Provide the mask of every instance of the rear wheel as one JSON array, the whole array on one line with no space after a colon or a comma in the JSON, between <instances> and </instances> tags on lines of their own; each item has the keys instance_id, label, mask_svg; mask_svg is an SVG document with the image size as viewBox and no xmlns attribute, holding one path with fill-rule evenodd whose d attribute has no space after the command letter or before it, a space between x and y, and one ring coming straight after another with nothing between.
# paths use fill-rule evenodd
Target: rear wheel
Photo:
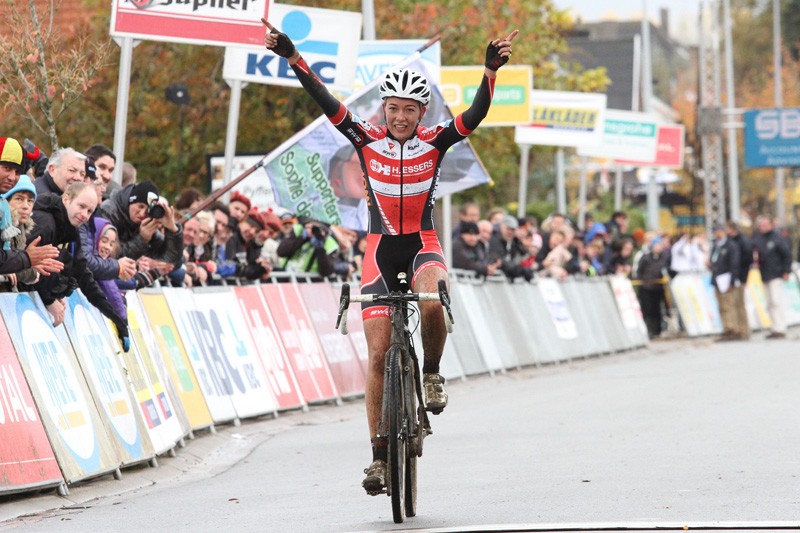
<instances>
[{"instance_id":1,"label":"rear wheel","mask_svg":"<svg viewBox=\"0 0 800 533\"><path fill-rule=\"evenodd\" d=\"M399 347L393 346L387 354L389 369L388 377L389 382L386 388L389 409L388 446L388 464L389 486L392 504L393 518L395 523L402 523L404 519L405 503L405 496L404 483L406 479L406 443L403 424L404 417L403 398L403 385L400 364L401 353Z\"/></svg>"}]
</instances>

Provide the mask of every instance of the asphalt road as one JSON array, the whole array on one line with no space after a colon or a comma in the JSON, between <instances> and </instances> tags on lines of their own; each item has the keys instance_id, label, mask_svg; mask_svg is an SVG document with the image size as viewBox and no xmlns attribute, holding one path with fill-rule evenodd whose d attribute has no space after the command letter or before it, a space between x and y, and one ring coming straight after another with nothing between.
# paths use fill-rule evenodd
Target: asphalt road
<instances>
[{"instance_id":1,"label":"asphalt road","mask_svg":"<svg viewBox=\"0 0 800 533\"><path fill-rule=\"evenodd\" d=\"M15 519L13 506L32 505L36 498L4 503L0 531L235 531L496 530L577 530L602 526L614 528L681 526L740 529L800 528L800 340L715 343L708 341L673 341L656 343L646 350L452 383L449 387L451 402L444 414L433 418L434 435L426 440L424 457L420 459L418 515L399 526L392 523L390 501L386 496L367 497L359 487L370 457L362 400L246 423L240 427L220 428L218 435L200 435L174 458L160 458L160 468L125 471L122 482L108 479L73 488L67 507L49 511L26 510L30 515Z\"/></svg>"}]
</instances>

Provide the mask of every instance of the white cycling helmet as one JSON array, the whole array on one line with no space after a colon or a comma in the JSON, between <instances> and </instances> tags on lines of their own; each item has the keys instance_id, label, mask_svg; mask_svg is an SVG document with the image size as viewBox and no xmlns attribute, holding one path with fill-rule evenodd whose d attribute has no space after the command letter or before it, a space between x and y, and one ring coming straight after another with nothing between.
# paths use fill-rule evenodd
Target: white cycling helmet
<instances>
[{"instance_id":1,"label":"white cycling helmet","mask_svg":"<svg viewBox=\"0 0 800 533\"><path fill-rule=\"evenodd\" d=\"M412 99L426 106L430 102L431 92L428 82L425 77L414 71L407 69L401 69L390 71L386 73L380 86L380 97L382 100L389 97L394 97Z\"/></svg>"}]
</instances>

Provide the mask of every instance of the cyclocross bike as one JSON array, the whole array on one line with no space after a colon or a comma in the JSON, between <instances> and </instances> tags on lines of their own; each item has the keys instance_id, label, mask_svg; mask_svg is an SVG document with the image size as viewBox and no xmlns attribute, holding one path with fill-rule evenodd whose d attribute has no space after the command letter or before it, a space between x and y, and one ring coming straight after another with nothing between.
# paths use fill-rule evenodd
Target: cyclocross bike
<instances>
[{"instance_id":1,"label":"cyclocross bike","mask_svg":"<svg viewBox=\"0 0 800 533\"><path fill-rule=\"evenodd\" d=\"M342 286L339 311L336 326L342 334L347 334L347 313L350 303L379 302L389 305L391 313L391 333L390 346L386 354L381 424L381 434L387 436L388 444L387 478L385 491L391 498L394 523L402 523L405 516L416 516L416 468L417 458L422 456L424 436L432 433L423 400L419 364L409 326L409 317L418 311L412 302L425 301L440 301L443 307L447 331L452 332L453 320L446 284L442 279L438 285L439 293L418 293L398 291L380 295L351 295L348 283ZM398 278L402 285L406 283L406 273L399 273Z\"/></svg>"}]
</instances>

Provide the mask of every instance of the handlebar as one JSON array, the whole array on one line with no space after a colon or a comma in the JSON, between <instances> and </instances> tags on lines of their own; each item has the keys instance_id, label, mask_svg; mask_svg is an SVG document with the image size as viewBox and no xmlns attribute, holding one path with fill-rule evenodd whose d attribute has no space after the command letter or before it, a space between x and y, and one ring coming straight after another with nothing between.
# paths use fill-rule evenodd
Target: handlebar
<instances>
[{"instance_id":1,"label":"handlebar","mask_svg":"<svg viewBox=\"0 0 800 533\"><path fill-rule=\"evenodd\" d=\"M441 301L448 333L452 333L454 321L450 306L450 301L445 281L439 279L438 292L422 293L406 292L408 293L396 292L385 294L371 294L351 295L349 283L343 284L341 291L339 310L335 327L344 335L348 334L347 323L347 315L350 303L365 303L380 302L390 304L399 302L434 301Z\"/></svg>"}]
</instances>

